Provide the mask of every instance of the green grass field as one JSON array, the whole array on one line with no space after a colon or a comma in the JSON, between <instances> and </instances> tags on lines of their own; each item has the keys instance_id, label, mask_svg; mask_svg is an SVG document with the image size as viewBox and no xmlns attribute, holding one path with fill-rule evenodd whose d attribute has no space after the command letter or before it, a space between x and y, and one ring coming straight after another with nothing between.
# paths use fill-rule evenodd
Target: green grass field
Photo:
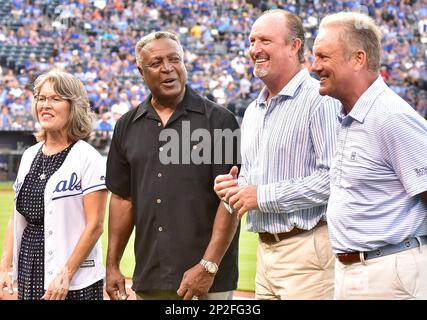
<instances>
[{"instance_id":1,"label":"green grass field","mask_svg":"<svg viewBox=\"0 0 427 320\"><path fill-rule=\"evenodd\" d=\"M245 221L242 221L242 227L240 235L239 254L239 274L238 290L247 291L254 291L255 268L256 260L256 255L257 237L254 233L250 233L245 230ZM0 256L1 256L7 223L13 206L13 200L12 183L0 183ZM133 245L134 237L132 235L122 259L121 264L121 270L125 276L131 278L132 276L134 265ZM105 220L105 230L102 237L104 254L104 262L105 258L107 245L107 226L108 216Z\"/></svg>"}]
</instances>

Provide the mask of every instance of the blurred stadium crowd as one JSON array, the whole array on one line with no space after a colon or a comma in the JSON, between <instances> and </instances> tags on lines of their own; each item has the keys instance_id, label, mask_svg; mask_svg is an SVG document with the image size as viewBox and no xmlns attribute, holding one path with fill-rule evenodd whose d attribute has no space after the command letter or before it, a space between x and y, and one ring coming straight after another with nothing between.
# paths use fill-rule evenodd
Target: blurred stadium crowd
<instances>
[{"instance_id":1,"label":"blurred stadium crowd","mask_svg":"<svg viewBox=\"0 0 427 320\"><path fill-rule=\"evenodd\" d=\"M234 112L240 120L249 101L258 95L262 83L252 76L252 65L246 54L248 46L248 33L253 22L264 10L272 8L283 8L296 13L302 18L307 34L306 64L310 65L312 58L310 48L314 40L319 21L325 14L346 10L364 11L374 17L381 26L384 36L381 74L391 88L406 100L423 116L427 118L427 0L367 0L363 1L347 0L297 0L279 1L239 0L151 0L76 0L70 1L48 0L0 0L0 130L35 130L35 124L31 115L32 83L37 75L51 68L59 68L77 75L86 86L93 110L97 113L96 129L105 131L112 130L117 119L129 109L137 106L147 96L147 91L138 73L135 62L134 45L144 35L155 30L169 30L178 34L185 50L185 62L189 72L189 82L193 88Z\"/></svg>"}]
</instances>

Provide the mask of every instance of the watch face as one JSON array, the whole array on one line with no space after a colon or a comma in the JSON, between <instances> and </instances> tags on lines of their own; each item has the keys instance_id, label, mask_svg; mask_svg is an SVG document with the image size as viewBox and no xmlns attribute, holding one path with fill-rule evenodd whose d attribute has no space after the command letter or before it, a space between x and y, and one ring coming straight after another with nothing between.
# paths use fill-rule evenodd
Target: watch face
<instances>
[{"instance_id":1,"label":"watch face","mask_svg":"<svg viewBox=\"0 0 427 320\"><path fill-rule=\"evenodd\" d=\"M214 275L218 271L218 267L216 263L205 260L202 259L200 262L201 266L202 264L203 266L207 272Z\"/></svg>"},{"instance_id":2,"label":"watch face","mask_svg":"<svg viewBox=\"0 0 427 320\"><path fill-rule=\"evenodd\" d=\"M208 264L207 268L209 273L216 273L217 269L215 265L216 264L210 263L212 264Z\"/></svg>"}]
</instances>

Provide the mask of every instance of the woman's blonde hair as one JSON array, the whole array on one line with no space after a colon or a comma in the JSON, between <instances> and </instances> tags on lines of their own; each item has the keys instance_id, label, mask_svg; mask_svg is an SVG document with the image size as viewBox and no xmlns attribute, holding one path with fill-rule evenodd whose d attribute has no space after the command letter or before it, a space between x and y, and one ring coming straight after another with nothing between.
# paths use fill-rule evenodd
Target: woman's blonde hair
<instances>
[{"instance_id":1,"label":"woman's blonde hair","mask_svg":"<svg viewBox=\"0 0 427 320\"><path fill-rule=\"evenodd\" d=\"M37 96L40 92L43 85L47 82L52 83L55 92L62 98L67 100L70 104L70 117L67 126L67 136L70 141L75 142L80 139L85 140L89 137L92 131L94 115L90 108L89 99L83 84L79 79L69 73L57 70L52 70L39 76L34 83L34 95ZM46 141L46 131L42 129L34 134L37 141ZM32 105L32 111L35 119L39 121L36 107L37 101L35 98Z\"/></svg>"}]
</instances>

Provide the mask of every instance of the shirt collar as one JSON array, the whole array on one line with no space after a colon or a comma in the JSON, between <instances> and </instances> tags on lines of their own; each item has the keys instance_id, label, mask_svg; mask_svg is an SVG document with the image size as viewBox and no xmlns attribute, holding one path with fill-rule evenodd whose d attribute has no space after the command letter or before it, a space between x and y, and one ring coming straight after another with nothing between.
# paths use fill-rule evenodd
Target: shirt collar
<instances>
[{"instance_id":1,"label":"shirt collar","mask_svg":"<svg viewBox=\"0 0 427 320\"><path fill-rule=\"evenodd\" d=\"M266 86L264 86L256 99L256 105L261 108L265 107L266 106L266 102L268 94L268 91Z\"/></svg>"},{"instance_id":2,"label":"shirt collar","mask_svg":"<svg viewBox=\"0 0 427 320\"><path fill-rule=\"evenodd\" d=\"M342 122L345 118L350 117L360 123L363 123L366 117L369 112L375 101L378 97L387 87L387 86L380 75L365 92L361 95L352 109L348 115L344 115L344 108L343 106L339 115L339 121Z\"/></svg>"},{"instance_id":3,"label":"shirt collar","mask_svg":"<svg viewBox=\"0 0 427 320\"><path fill-rule=\"evenodd\" d=\"M310 77L310 75L307 69L308 68L304 68L298 72L285 86L279 93L279 95L287 96L292 98L296 96L298 90L305 80Z\"/></svg>"},{"instance_id":4,"label":"shirt collar","mask_svg":"<svg viewBox=\"0 0 427 320\"><path fill-rule=\"evenodd\" d=\"M304 68L298 72L282 89L278 94L278 96L283 96L293 98L296 96L299 89L306 79L310 77L310 75L307 69L308 68ZM267 95L268 97L268 91L265 85L256 99L258 106L262 107L266 105Z\"/></svg>"},{"instance_id":5,"label":"shirt collar","mask_svg":"<svg viewBox=\"0 0 427 320\"><path fill-rule=\"evenodd\" d=\"M192 89L187 85L186 86L185 94L182 101L178 105L175 112L179 110L184 110L180 114L186 113L186 111L194 112L198 113L203 114L205 113L204 102L202 98ZM133 122L145 115L149 114L156 118L158 117L151 103L152 95L151 94L137 107L137 111L133 120Z\"/></svg>"}]
</instances>

